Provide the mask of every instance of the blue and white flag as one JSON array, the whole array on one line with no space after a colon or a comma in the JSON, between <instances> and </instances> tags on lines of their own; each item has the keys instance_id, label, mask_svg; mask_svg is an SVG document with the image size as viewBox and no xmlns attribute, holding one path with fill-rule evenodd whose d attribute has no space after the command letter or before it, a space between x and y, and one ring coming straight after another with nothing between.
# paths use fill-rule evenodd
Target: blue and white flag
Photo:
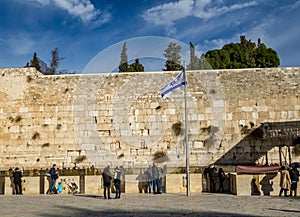
<instances>
[{"instance_id":1,"label":"blue and white flag","mask_svg":"<svg viewBox=\"0 0 300 217\"><path fill-rule=\"evenodd\" d=\"M165 85L160 91L161 94L163 98L166 98L169 94L182 87L187 85L187 81L185 79L185 71L181 71L176 77L175 79Z\"/></svg>"}]
</instances>

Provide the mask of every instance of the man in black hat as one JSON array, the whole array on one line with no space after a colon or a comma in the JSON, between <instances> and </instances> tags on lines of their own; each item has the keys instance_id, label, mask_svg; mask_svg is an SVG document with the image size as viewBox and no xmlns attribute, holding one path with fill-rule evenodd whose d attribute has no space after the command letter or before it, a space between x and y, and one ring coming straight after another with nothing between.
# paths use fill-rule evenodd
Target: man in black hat
<instances>
[{"instance_id":1,"label":"man in black hat","mask_svg":"<svg viewBox=\"0 0 300 217\"><path fill-rule=\"evenodd\" d=\"M22 196L22 179L21 179L23 176L23 171L22 171L17 167L16 167L13 173L14 182L13 180L15 187L15 194L21 194Z\"/></svg>"}]
</instances>

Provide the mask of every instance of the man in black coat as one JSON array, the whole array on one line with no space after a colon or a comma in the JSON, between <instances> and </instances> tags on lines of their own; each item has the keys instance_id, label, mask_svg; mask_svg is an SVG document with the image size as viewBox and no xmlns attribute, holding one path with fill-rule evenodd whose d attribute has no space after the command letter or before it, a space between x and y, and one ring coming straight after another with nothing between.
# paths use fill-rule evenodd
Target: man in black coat
<instances>
[{"instance_id":1,"label":"man in black coat","mask_svg":"<svg viewBox=\"0 0 300 217\"><path fill-rule=\"evenodd\" d=\"M102 174L104 189L104 199L111 199L110 195L110 191L111 185L112 175L110 171L110 166L107 166L104 170ZM107 196L106 194L107 191Z\"/></svg>"},{"instance_id":2,"label":"man in black coat","mask_svg":"<svg viewBox=\"0 0 300 217\"><path fill-rule=\"evenodd\" d=\"M212 164L210 165L209 166L208 170L210 185L210 192L211 192L215 193L216 191L216 177L217 173L216 172L217 170L213 164Z\"/></svg>"},{"instance_id":3,"label":"man in black coat","mask_svg":"<svg viewBox=\"0 0 300 217\"><path fill-rule=\"evenodd\" d=\"M21 179L23 176L23 171L22 171L18 169L20 168L16 167L13 173L14 182L13 180L15 187L15 193L17 194L21 194L22 196L22 179Z\"/></svg>"}]
</instances>

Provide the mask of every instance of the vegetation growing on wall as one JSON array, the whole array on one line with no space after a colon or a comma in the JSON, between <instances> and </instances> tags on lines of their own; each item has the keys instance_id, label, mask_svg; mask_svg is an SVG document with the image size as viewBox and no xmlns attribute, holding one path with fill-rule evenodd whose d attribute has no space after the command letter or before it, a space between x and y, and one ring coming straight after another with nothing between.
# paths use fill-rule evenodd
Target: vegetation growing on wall
<instances>
[{"instance_id":1,"label":"vegetation growing on wall","mask_svg":"<svg viewBox=\"0 0 300 217\"><path fill-rule=\"evenodd\" d=\"M117 158L120 159L124 157L124 153L121 153L120 156L119 154Z\"/></svg>"},{"instance_id":2,"label":"vegetation growing on wall","mask_svg":"<svg viewBox=\"0 0 300 217\"><path fill-rule=\"evenodd\" d=\"M23 119L22 118L20 115L18 115L14 118L10 116L8 119L12 122L18 123L19 122Z\"/></svg>"},{"instance_id":3,"label":"vegetation growing on wall","mask_svg":"<svg viewBox=\"0 0 300 217\"><path fill-rule=\"evenodd\" d=\"M176 122L178 123L175 123L172 125L172 129L176 136L179 136L181 132L182 123L180 122Z\"/></svg>"},{"instance_id":4,"label":"vegetation growing on wall","mask_svg":"<svg viewBox=\"0 0 300 217\"><path fill-rule=\"evenodd\" d=\"M162 151L156 151L153 155L153 161L157 163L162 163L168 161L169 161L169 157L168 157L166 152Z\"/></svg>"},{"instance_id":5,"label":"vegetation growing on wall","mask_svg":"<svg viewBox=\"0 0 300 217\"><path fill-rule=\"evenodd\" d=\"M247 135L251 133L251 129L246 125L243 126L242 124L241 129L242 130L240 130L242 135Z\"/></svg>"},{"instance_id":6,"label":"vegetation growing on wall","mask_svg":"<svg viewBox=\"0 0 300 217\"><path fill-rule=\"evenodd\" d=\"M88 158L84 155L81 156L79 156L75 159L75 163L81 163Z\"/></svg>"},{"instance_id":7,"label":"vegetation growing on wall","mask_svg":"<svg viewBox=\"0 0 300 217\"><path fill-rule=\"evenodd\" d=\"M26 78L26 80L28 83L32 81L32 77L28 75Z\"/></svg>"},{"instance_id":8,"label":"vegetation growing on wall","mask_svg":"<svg viewBox=\"0 0 300 217\"><path fill-rule=\"evenodd\" d=\"M42 146L42 148L49 147L50 145L50 143L44 143Z\"/></svg>"},{"instance_id":9,"label":"vegetation growing on wall","mask_svg":"<svg viewBox=\"0 0 300 217\"><path fill-rule=\"evenodd\" d=\"M20 122L22 119L23 118L19 115L17 115L14 120L16 123Z\"/></svg>"},{"instance_id":10,"label":"vegetation growing on wall","mask_svg":"<svg viewBox=\"0 0 300 217\"><path fill-rule=\"evenodd\" d=\"M38 132L34 132L33 136L32 137L33 140L39 139L40 138L40 134Z\"/></svg>"},{"instance_id":11,"label":"vegetation growing on wall","mask_svg":"<svg viewBox=\"0 0 300 217\"><path fill-rule=\"evenodd\" d=\"M296 145L295 146L293 150L293 152L296 156L300 156L300 144L298 144Z\"/></svg>"}]
</instances>

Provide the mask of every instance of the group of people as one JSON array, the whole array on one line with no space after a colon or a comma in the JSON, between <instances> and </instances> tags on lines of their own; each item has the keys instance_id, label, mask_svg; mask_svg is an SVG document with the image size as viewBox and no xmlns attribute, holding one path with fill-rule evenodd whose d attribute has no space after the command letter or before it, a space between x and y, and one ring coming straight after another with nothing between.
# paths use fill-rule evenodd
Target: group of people
<instances>
[{"instance_id":1,"label":"group of people","mask_svg":"<svg viewBox=\"0 0 300 217\"><path fill-rule=\"evenodd\" d=\"M121 186L122 172L120 168L118 167L115 168L114 174L112 174L110 170L110 166L107 166L103 171L102 176L103 180L104 192L104 199L111 199L110 192L112 180L113 180L114 185L116 194L115 195L115 199L120 199L121 195Z\"/></svg>"},{"instance_id":2,"label":"group of people","mask_svg":"<svg viewBox=\"0 0 300 217\"><path fill-rule=\"evenodd\" d=\"M297 196L297 184L299 180L299 172L295 165L292 165L291 168L286 166L282 166L280 170L280 189L279 196L281 196L284 192L284 196L288 196L288 191L290 191L290 196ZM122 170L118 167L115 168L114 173L111 173L109 165L103 171L102 176L103 180L104 192L104 199L111 199L110 192L112 181L115 188L115 199L119 199L121 196L121 182L123 174ZM142 180L147 184L145 193L146 192L157 194L162 194L162 177L164 172L162 168L157 165L158 164L153 163L144 173L145 179ZM205 169L204 173L208 175L209 181L210 192L217 192L216 188L217 180L219 178L219 192L224 192L224 183L226 176L222 168L217 169L212 163ZM23 173L24 169L20 169L17 167L12 169L13 175L13 182L14 186L15 194L22 194L22 181ZM49 195L58 192L58 193L62 191L62 185L60 182L57 189L55 188L57 179L58 179L59 175L56 164L54 164L50 170L51 184L49 191Z\"/></svg>"},{"instance_id":3,"label":"group of people","mask_svg":"<svg viewBox=\"0 0 300 217\"><path fill-rule=\"evenodd\" d=\"M299 180L299 172L296 166L292 165L291 169L286 166L282 166L280 170L280 189L279 196L282 196L283 191L284 192L284 196L288 196L288 191L290 191L290 196L292 196L296 197L297 195L297 184Z\"/></svg>"},{"instance_id":4,"label":"group of people","mask_svg":"<svg viewBox=\"0 0 300 217\"><path fill-rule=\"evenodd\" d=\"M121 168L117 167L115 169L113 174L110 170L110 166L107 166L103 171L102 175L104 191L103 190L104 198L105 199L111 199L111 185L113 182L115 189L115 199L119 199L121 196L121 182L123 175ZM142 181L146 181L144 182L147 183L145 191L146 192L157 194L161 194L162 192L162 180L163 168L159 167L157 164L153 163L153 165L150 165L148 169L144 172L146 179Z\"/></svg>"},{"instance_id":5,"label":"group of people","mask_svg":"<svg viewBox=\"0 0 300 217\"><path fill-rule=\"evenodd\" d=\"M224 192L224 182L226 178L226 176L224 171L220 166L219 170L212 164L205 169L204 173L208 175L209 179L209 185L210 189L209 190L214 193L217 192L216 186L217 182L218 179L219 181L219 187L218 192Z\"/></svg>"},{"instance_id":6,"label":"group of people","mask_svg":"<svg viewBox=\"0 0 300 217\"><path fill-rule=\"evenodd\" d=\"M163 168L154 163L152 164L154 165L150 165L149 168L145 171L147 187L149 193L157 194L161 194L162 192L162 184Z\"/></svg>"},{"instance_id":7,"label":"group of people","mask_svg":"<svg viewBox=\"0 0 300 217\"><path fill-rule=\"evenodd\" d=\"M56 189L56 183L59 177L59 174L56 163L55 165L54 163L53 165L49 172L51 183L48 194L58 194L62 193L63 189L62 181L59 181ZM67 182L65 181L66 186L69 188L69 193L74 193L72 194L78 193L78 187L74 180ZM75 164L74 168L72 169L78 169Z\"/></svg>"},{"instance_id":8,"label":"group of people","mask_svg":"<svg viewBox=\"0 0 300 217\"><path fill-rule=\"evenodd\" d=\"M14 185L14 194L21 195L23 194L22 189L22 179L24 171L24 168L21 169L17 167L15 168L10 168L10 171L12 171L12 178L13 178L12 182ZM56 183L57 178L58 180L59 175L58 173L56 164L53 164L52 168L50 169L51 185L49 190L49 194L53 194L57 192L59 192L58 193L62 191L62 186L61 181L58 185L58 186L57 190L55 187Z\"/></svg>"}]
</instances>

